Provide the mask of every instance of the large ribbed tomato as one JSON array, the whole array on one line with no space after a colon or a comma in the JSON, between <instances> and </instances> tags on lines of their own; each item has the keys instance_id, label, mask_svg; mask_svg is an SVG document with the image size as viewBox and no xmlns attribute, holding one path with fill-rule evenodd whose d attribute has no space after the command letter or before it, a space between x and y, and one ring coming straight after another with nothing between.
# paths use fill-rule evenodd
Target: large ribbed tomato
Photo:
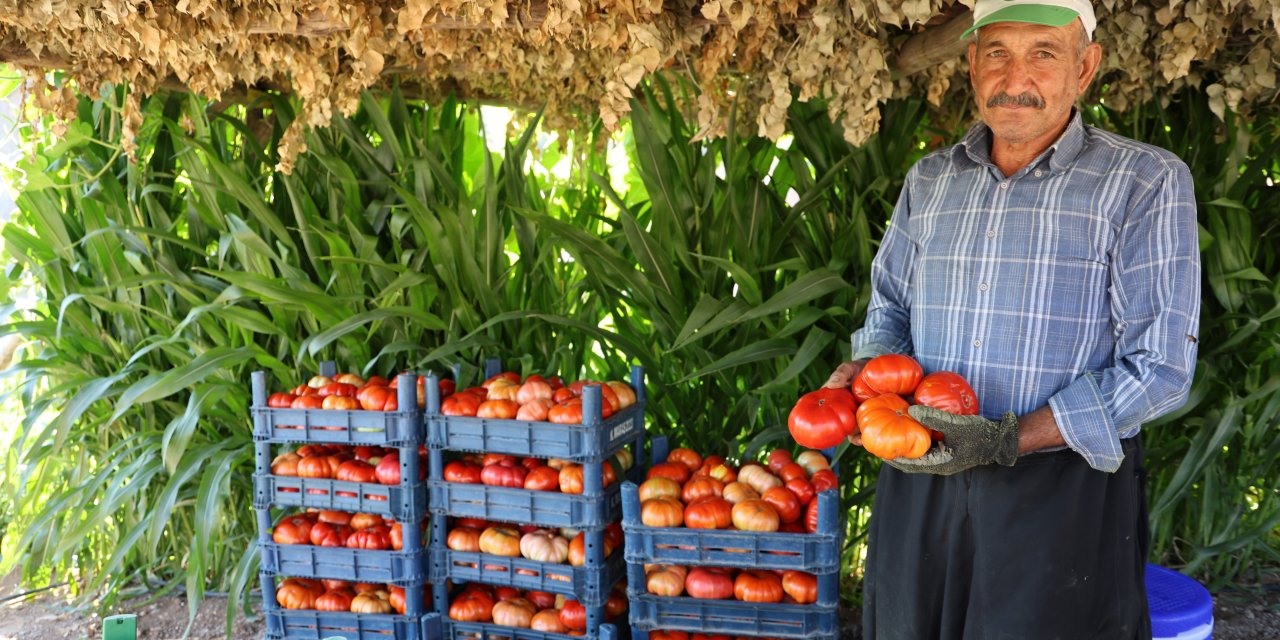
<instances>
[{"instance_id":1,"label":"large ribbed tomato","mask_svg":"<svg viewBox=\"0 0 1280 640\"><path fill-rule=\"evenodd\" d=\"M925 376L916 388L914 394L915 403L959 415L978 415L979 405L974 391L964 378L958 374L947 371L938 371Z\"/></svg>"},{"instance_id":2,"label":"large ribbed tomato","mask_svg":"<svg viewBox=\"0 0 1280 640\"><path fill-rule=\"evenodd\" d=\"M723 498L710 495L688 505L685 509L683 516L686 527L698 529L728 529L732 523L732 511L735 506Z\"/></svg>"},{"instance_id":3,"label":"large ribbed tomato","mask_svg":"<svg viewBox=\"0 0 1280 640\"><path fill-rule=\"evenodd\" d=\"M905 396L912 394L923 377L923 371L919 363L909 356L898 354L886 354L873 358L867 362L859 374L866 387L878 394L890 393Z\"/></svg>"},{"instance_id":4,"label":"large ribbed tomato","mask_svg":"<svg viewBox=\"0 0 1280 640\"><path fill-rule=\"evenodd\" d=\"M706 567L695 567L690 570L685 581L685 590L691 597L709 599L728 599L734 596L734 582L730 569Z\"/></svg>"},{"instance_id":5,"label":"large ribbed tomato","mask_svg":"<svg viewBox=\"0 0 1280 640\"><path fill-rule=\"evenodd\" d=\"M349 612L354 595L349 589L328 590L320 596L316 598L313 605L316 610L338 612Z\"/></svg>"},{"instance_id":6,"label":"large ribbed tomato","mask_svg":"<svg viewBox=\"0 0 1280 640\"><path fill-rule=\"evenodd\" d=\"M857 414L864 448L869 452L884 459L891 459L899 457L916 458L923 456L929 449L932 443L929 430L907 414L908 403L900 397L891 393L886 393L869 400L858 408Z\"/></svg>"},{"instance_id":7,"label":"large ribbed tomato","mask_svg":"<svg viewBox=\"0 0 1280 640\"><path fill-rule=\"evenodd\" d=\"M845 389L822 388L806 394L799 399L788 416L788 428L794 440L802 446L821 449L836 446L846 437L857 433L856 405L851 393Z\"/></svg>"},{"instance_id":8,"label":"large ribbed tomato","mask_svg":"<svg viewBox=\"0 0 1280 640\"><path fill-rule=\"evenodd\" d=\"M491 597L478 591L473 593L461 596L450 604L449 617L454 620L465 622L487 622L491 620L492 610L495 603Z\"/></svg>"},{"instance_id":9,"label":"large ribbed tomato","mask_svg":"<svg viewBox=\"0 0 1280 640\"><path fill-rule=\"evenodd\" d=\"M484 402L484 398L478 397L474 394L468 393L459 393L450 396L443 401L440 410L442 415L449 416L469 417L476 416L479 406Z\"/></svg>"},{"instance_id":10,"label":"large ribbed tomato","mask_svg":"<svg viewBox=\"0 0 1280 640\"><path fill-rule=\"evenodd\" d=\"M316 546L335 547L344 547L347 539L355 531L348 526L323 522L318 522L310 530L309 538L311 543Z\"/></svg>"},{"instance_id":11,"label":"large ribbed tomato","mask_svg":"<svg viewBox=\"0 0 1280 640\"><path fill-rule=\"evenodd\" d=\"M782 582L776 574L770 571L758 570L744 570L737 575L734 584L734 595L736 599L747 602L768 603L774 603L781 602L784 594Z\"/></svg>"},{"instance_id":12,"label":"large ribbed tomato","mask_svg":"<svg viewBox=\"0 0 1280 640\"><path fill-rule=\"evenodd\" d=\"M641 520L644 525L652 527L680 527L684 522L684 507L679 500L673 497L659 497L646 500L641 504Z\"/></svg>"},{"instance_id":13,"label":"large ribbed tomato","mask_svg":"<svg viewBox=\"0 0 1280 640\"><path fill-rule=\"evenodd\" d=\"M275 527L273 533L273 541L279 544L310 544L310 533L314 523L310 518L303 516L290 516L281 520Z\"/></svg>"},{"instance_id":14,"label":"large ribbed tomato","mask_svg":"<svg viewBox=\"0 0 1280 640\"><path fill-rule=\"evenodd\" d=\"M806 572L790 570L785 572L782 577L782 587L785 593L799 604L809 604L817 601L817 581L814 575Z\"/></svg>"},{"instance_id":15,"label":"large ribbed tomato","mask_svg":"<svg viewBox=\"0 0 1280 640\"><path fill-rule=\"evenodd\" d=\"M382 526L375 526L355 531L347 538L345 546L349 548L373 550L390 550L391 544L388 527Z\"/></svg>"},{"instance_id":16,"label":"large ribbed tomato","mask_svg":"<svg viewBox=\"0 0 1280 640\"><path fill-rule=\"evenodd\" d=\"M496 603L493 607L491 613L494 624L512 627L525 628L529 627L533 616L537 611L535 606L525 598L512 598Z\"/></svg>"},{"instance_id":17,"label":"large ribbed tomato","mask_svg":"<svg viewBox=\"0 0 1280 640\"><path fill-rule=\"evenodd\" d=\"M313 609L316 598L324 594L325 589L318 581L304 578L289 578L281 582L276 591L276 597L278 604L287 609Z\"/></svg>"},{"instance_id":18,"label":"large ribbed tomato","mask_svg":"<svg viewBox=\"0 0 1280 640\"><path fill-rule=\"evenodd\" d=\"M294 395L289 393L278 392L271 394L268 398L268 407L275 408L290 408L295 397Z\"/></svg>"}]
</instances>

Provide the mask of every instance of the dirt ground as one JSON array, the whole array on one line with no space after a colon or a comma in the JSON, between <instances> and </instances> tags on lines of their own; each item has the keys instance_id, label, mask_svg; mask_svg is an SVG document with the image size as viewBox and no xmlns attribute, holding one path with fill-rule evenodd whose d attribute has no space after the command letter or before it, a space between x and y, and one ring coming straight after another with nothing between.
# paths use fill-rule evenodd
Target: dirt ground
<instances>
[{"instance_id":1,"label":"dirt ground","mask_svg":"<svg viewBox=\"0 0 1280 640\"><path fill-rule=\"evenodd\" d=\"M71 611L59 600L57 592L47 592L36 596L0 603L0 640L97 640L102 637L101 617L88 613ZM1280 585L1271 585L1248 592L1238 590L1215 595L1215 640L1275 640L1280 638ZM182 639L188 623L188 608L184 597L173 596L144 607L123 611L138 614L138 639L143 640ZM226 599L213 597L204 602L187 637L192 640L212 640L224 638ZM265 637L265 626L261 618L247 620L240 616L233 627L232 639L260 639ZM856 619L852 616L843 622L845 640L858 637ZM0 599L19 592L10 580L0 581Z\"/></svg>"}]
</instances>

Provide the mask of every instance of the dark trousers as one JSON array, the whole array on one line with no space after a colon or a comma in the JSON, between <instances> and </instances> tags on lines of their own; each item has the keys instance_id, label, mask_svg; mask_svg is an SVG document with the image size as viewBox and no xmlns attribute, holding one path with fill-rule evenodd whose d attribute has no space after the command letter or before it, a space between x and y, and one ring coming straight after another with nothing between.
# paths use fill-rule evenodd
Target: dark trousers
<instances>
[{"instance_id":1,"label":"dark trousers","mask_svg":"<svg viewBox=\"0 0 1280 640\"><path fill-rule=\"evenodd\" d=\"M1139 437L1122 441L1125 460L1114 474L1094 470L1072 450L1024 455L1013 468L990 465L947 476L903 473L885 464L881 469L870 526L864 590L864 637L868 640L1033 639L1037 640L1150 639L1151 632L1143 577L1149 542L1144 470Z\"/></svg>"}]
</instances>

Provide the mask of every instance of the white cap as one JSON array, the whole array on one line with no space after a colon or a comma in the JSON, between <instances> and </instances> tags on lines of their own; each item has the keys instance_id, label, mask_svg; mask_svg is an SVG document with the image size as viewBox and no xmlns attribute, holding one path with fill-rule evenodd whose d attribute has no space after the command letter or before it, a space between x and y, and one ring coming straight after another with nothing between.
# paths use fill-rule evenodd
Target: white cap
<instances>
[{"instance_id":1,"label":"white cap","mask_svg":"<svg viewBox=\"0 0 1280 640\"><path fill-rule=\"evenodd\" d=\"M1090 0L978 0L973 10L974 25L960 37L966 38L980 27L997 22L1021 22L1053 26L1064 26L1079 18L1083 24L1087 36L1091 41L1096 27L1096 20Z\"/></svg>"}]
</instances>

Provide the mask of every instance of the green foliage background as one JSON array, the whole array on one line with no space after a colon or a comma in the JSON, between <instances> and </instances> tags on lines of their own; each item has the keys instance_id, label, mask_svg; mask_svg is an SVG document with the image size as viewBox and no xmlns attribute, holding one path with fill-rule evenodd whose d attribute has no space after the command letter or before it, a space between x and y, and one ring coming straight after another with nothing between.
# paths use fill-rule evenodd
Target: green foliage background
<instances>
[{"instance_id":1,"label":"green foliage background","mask_svg":"<svg viewBox=\"0 0 1280 640\"><path fill-rule=\"evenodd\" d=\"M84 599L107 607L138 584L159 594L185 587L195 609L206 588L231 592L240 603L256 569L248 408L249 372L265 368L278 389L298 383L327 359L364 374L461 364L472 381L482 355L499 355L521 372L622 377L633 363L646 367L651 430L701 450L750 456L783 442L786 412L799 393L819 385L848 352L848 333L860 324L867 299L868 268L907 167L923 154L961 135L916 100L888 103L881 133L861 148L849 147L819 105L793 104L790 133L779 145L755 136L696 141L685 85L658 81L638 96L630 125L614 140L588 130L567 137L539 130L537 114L520 114L500 154L487 151L476 105L412 103L397 94L365 97L359 114L312 133L292 175L274 172L279 137L295 116L293 103L274 95L220 113L190 94L149 98L135 163L120 152L122 90L81 100L79 117L60 140L34 131L17 216L4 227L6 318L0 333L21 335L25 346L2 380L21 421L0 439L0 574L18 565L29 582L69 578ZM1171 149L1187 160L1197 181L1206 280L1200 363L1191 402L1147 430L1155 561L1180 566L1216 587L1280 565L1280 360L1280 282L1273 212L1280 211L1277 113L1217 121L1203 97L1188 94L1120 114L1092 104L1085 116L1109 129ZM877 462L850 450L840 460L848 517L845 594L854 599ZM25 285L35 292L34 309L12 303ZM946 123L963 122L964 105L952 105ZM626 155L623 171L611 170L610 153Z\"/></svg>"}]
</instances>

